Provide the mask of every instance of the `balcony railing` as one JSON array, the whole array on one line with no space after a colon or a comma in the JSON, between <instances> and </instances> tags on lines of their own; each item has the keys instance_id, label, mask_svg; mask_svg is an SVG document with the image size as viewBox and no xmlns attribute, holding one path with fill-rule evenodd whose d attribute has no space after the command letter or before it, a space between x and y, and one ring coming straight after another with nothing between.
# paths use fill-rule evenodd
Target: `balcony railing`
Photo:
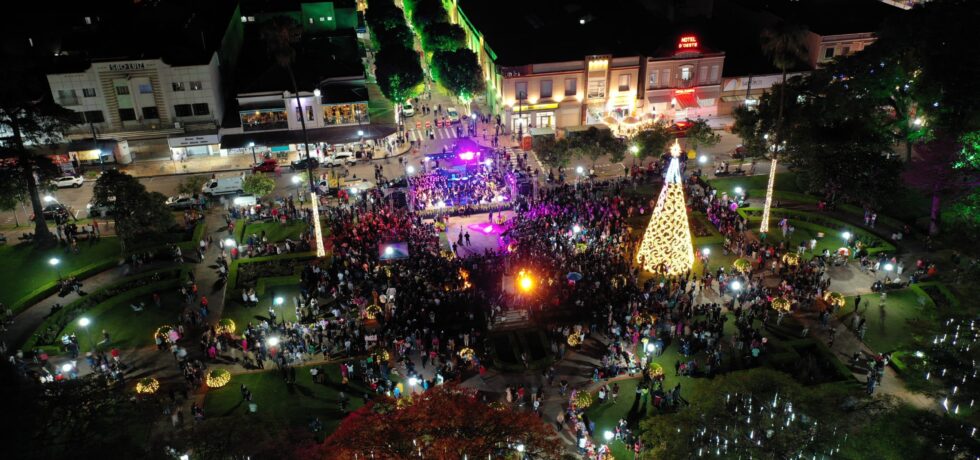
<instances>
[{"instance_id":1,"label":"balcony railing","mask_svg":"<svg viewBox=\"0 0 980 460\"><path fill-rule=\"evenodd\" d=\"M72 106L79 105L79 98L76 96L64 96L58 98L58 104L62 106Z\"/></svg>"},{"instance_id":2,"label":"balcony railing","mask_svg":"<svg viewBox=\"0 0 980 460\"><path fill-rule=\"evenodd\" d=\"M277 122L259 123L254 124L246 123L242 124L243 131L249 132L252 131L273 130L288 129L288 121L275 121Z\"/></svg>"}]
</instances>

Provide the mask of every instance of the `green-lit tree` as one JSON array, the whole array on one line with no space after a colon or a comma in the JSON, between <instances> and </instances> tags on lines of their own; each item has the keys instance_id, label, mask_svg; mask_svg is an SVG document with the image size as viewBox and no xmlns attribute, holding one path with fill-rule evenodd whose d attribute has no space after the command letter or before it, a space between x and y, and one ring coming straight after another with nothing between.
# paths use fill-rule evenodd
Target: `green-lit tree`
<instances>
[{"instance_id":1,"label":"green-lit tree","mask_svg":"<svg viewBox=\"0 0 980 460\"><path fill-rule=\"evenodd\" d=\"M485 82L483 78L483 72L475 53L468 49L462 48L454 51L440 51L433 54L432 63L432 69L435 79L454 94L464 100L468 100L485 89Z\"/></svg>"},{"instance_id":2,"label":"green-lit tree","mask_svg":"<svg viewBox=\"0 0 980 460\"><path fill-rule=\"evenodd\" d=\"M627 147L624 143L614 136L610 130L606 129L599 129L595 127L591 127L583 131L570 133L567 138L570 149L574 155L583 158L587 158L591 161L593 168L598 159L605 155L610 155L610 163L615 163L620 161L624 158Z\"/></svg>"},{"instance_id":3,"label":"green-lit tree","mask_svg":"<svg viewBox=\"0 0 980 460\"><path fill-rule=\"evenodd\" d=\"M689 146L697 152L700 146L711 147L718 144L721 140L721 136L713 130L705 119L700 118L693 120L689 119L686 121L690 124L686 134L686 138Z\"/></svg>"},{"instance_id":4,"label":"green-lit tree","mask_svg":"<svg viewBox=\"0 0 980 460\"><path fill-rule=\"evenodd\" d=\"M674 139L668 124L665 120L661 119L653 123L646 126L635 135L630 143L636 146L634 156L641 161L646 158L656 158L666 153L668 144Z\"/></svg>"},{"instance_id":5,"label":"green-lit tree","mask_svg":"<svg viewBox=\"0 0 980 460\"><path fill-rule=\"evenodd\" d=\"M449 18L448 14L441 0L415 0L413 5L409 10L412 24L417 33L423 31L428 25L436 23L449 23Z\"/></svg>"},{"instance_id":6,"label":"green-lit tree","mask_svg":"<svg viewBox=\"0 0 980 460\"><path fill-rule=\"evenodd\" d=\"M96 182L93 192L93 203L97 206L112 208L116 232L123 250L129 245L142 241L152 241L174 226L173 212L166 206L166 197L158 192L148 192L143 184L134 177L119 171L109 170L102 174Z\"/></svg>"},{"instance_id":7,"label":"green-lit tree","mask_svg":"<svg viewBox=\"0 0 980 460\"><path fill-rule=\"evenodd\" d=\"M418 55L410 49L399 47L382 48L378 53L376 61L377 65L376 72L377 79L381 92L391 101L396 104L402 104L407 100L421 94L423 88L422 84L424 78Z\"/></svg>"},{"instance_id":8,"label":"green-lit tree","mask_svg":"<svg viewBox=\"0 0 980 460\"><path fill-rule=\"evenodd\" d=\"M245 177L242 184L243 191L257 197L264 197L271 193L275 188L275 180L261 173L255 173Z\"/></svg>"},{"instance_id":9,"label":"green-lit tree","mask_svg":"<svg viewBox=\"0 0 980 460\"><path fill-rule=\"evenodd\" d=\"M424 51L434 53L440 51L454 51L465 46L466 37L465 32L460 26L443 22L427 24L421 34L421 43Z\"/></svg>"},{"instance_id":10,"label":"green-lit tree","mask_svg":"<svg viewBox=\"0 0 980 460\"><path fill-rule=\"evenodd\" d=\"M539 161L550 168L561 169L567 166L573 156L567 139L556 140L553 136L535 136L532 141L532 147Z\"/></svg>"}]
</instances>

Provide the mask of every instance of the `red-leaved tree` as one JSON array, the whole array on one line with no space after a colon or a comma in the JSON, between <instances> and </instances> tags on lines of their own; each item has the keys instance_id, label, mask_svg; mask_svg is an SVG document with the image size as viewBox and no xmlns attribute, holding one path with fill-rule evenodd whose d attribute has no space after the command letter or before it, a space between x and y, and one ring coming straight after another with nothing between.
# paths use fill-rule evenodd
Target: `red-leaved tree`
<instances>
[{"instance_id":1,"label":"red-leaved tree","mask_svg":"<svg viewBox=\"0 0 980 460\"><path fill-rule=\"evenodd\" d=\"M473 390L445 384L416 395L409 401L386 398L370 403L349 415L332 435L322 443L303 446L297 449L297 457L309 459L403 459L418 457L434 459L487 458L505 458L517 453L518 447L533 458L549 459L560 458L562 450L555 431L532 413L515 411L509 408L491 406L480 401Z\"/></svg>"}]
</instances>

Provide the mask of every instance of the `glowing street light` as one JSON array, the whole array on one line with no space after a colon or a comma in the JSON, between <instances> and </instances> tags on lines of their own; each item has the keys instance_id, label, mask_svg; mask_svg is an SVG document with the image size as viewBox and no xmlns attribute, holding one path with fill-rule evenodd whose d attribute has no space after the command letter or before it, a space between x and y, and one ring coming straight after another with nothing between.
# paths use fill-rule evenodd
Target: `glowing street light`
<instances>
[{"instance_id":1,"label":"glowing street light","mask_svg":"<svg viewBox=\"0 0 980 460\"><path fill-rule=\"evenodd\" d=\"M525 446L522 444L517 444L516 447L515 447L518 452L522 452L522 454L525 450Z\"/></svg>"},{"instance_id":2,"label":"glowing street light","mask_svg":"<svg viewBox=\"0 0 980 460\"><path fill-rule=\"evenodd\" d=\"M85 332L89 339L90 345L95 350L95 344L88 327L91 323L90 319L86 317L81 317L78 321L79 326L83 328Z\"/></svg>"},{"instance_id":3,"label":"glowing street light","mask_svg":"<svg viewBox=\"0 0 980 460\"><path fill-rule=\"evenodd\" d=\"M528 292L532 290L534 286L534 280L528 272L521 270L518 276L518 285L522 291Z\"/></svg>"},{"instance_id":4,"label":"glowing street light","mask_svg":"<svg viewBox=\"0 0 980 460\"><path fill-rule=\"evenodd\" d=\"M415 173L416 170L414 166L410 165L409 164L406 168L406 172L410 175Z\"/></svg>"},{"instance_id":5,"label":"glowing street light","mask_svg":"<svg viewBox=\"0 0 980 460\"><path fill-rule=\"evenodd\" d=\"M613 432L606 430L605 432L604 430L603 436L606 441L609 441L613 439Z\"/></svg>"},{"instance_id":6,"label":"glowing street light","mask_svg":"<svg viewBox=\"0 0 980 460\"><path fill-rule=\"evenodd\" d=\"M731 283L731 289L736 292L741 290L742 288L741 282L740 282L736 280Z\"/></svg>"},{"instance_id":7,"label":"glowing street light","mask_svg":"<svg viewBox=\"0 0 980 460\"><path fill-rule=\"evenodd\" d=\"M884 269L889 272L893 270L894 270L894 265L890 263L888 263L884 265Z\"/></svg>"},{"instance_id":8,"label":"glowing street light","mask_svg":"<svg viewBox=\"0 0 980 460\"><path fill-rule=\"evenodd\" d=\"M710 248L703 248L701 252L704 257L708 257L709 256L711 252Z\"/></svg>"},{"instance_id":9,"label":"glowing street light","mask_svg":"<svg viewBox=\"0 0 980 460\"><path fill-rule=\"evenodd\" d=\"M708 160L707 156L705 155L701 155L698 159L699 164L706 164Z\"/></svg>"},{"instance_id":10,"label":"glowing street light","mask_svg":"<svg viewBox=\"0 0 980 460\"><path fill-rule=\"evenodd\" d=\"M236 246L236 243L234 239L228 238L223 241L223 243L227 248L231 248Z\"/></svg>"},{"instance_id":11,"label":"glowing street light","mask_svg":"<svg viewBox=\"0 0 980 460\"><path fill-rule=\"evenodd\" d=\"M277 306L281 306L284 302L284 298L280 296L278 296L274 298L274 304Z\"/></svg>"},{"instance_id":12,"label":"glowing street light","mask_svg":"<svg viewBox=\"0 0 980 460\"><path fill-rule=\"evenodd\" d=\"M573 234L577 234L581 232L581 227L577 224L573 226L572 230Z\"/></svg>"},{"instance_id":13,"label":"glowing street light","mask_svg":"<svg viewBox=\"0 0 980 460\"><path fill-rule=\"evenodd\" d=\"M53 196L49 195L47 195L43 197L43 201L47 203L50 203L56 201L56 200Z\"/></svg>"},{"instance_id":14,"label":"glowing street light","mask_svg":"<svg viewBox=\"0 0 980 460\"><path fill-rule=\"evenodd\" d=\"M273 336L274 337L270 337L266 340L266 344L270 347L275 347L279 345L280 341L281 340L277 337Z\"/></svg>"},{"instance_id":15,"label":"glowing street light","mask_svg":"<svg viewBox=\"0 0 980 460\"><path fill-rule=\"evenodd\" d=\"M66 363L62 365L61 369L63 373L68 373L72 370L72 366L70 363Z\"/></svg>"},{"instance_id":16,"label":"glowing street light","mask_svg":"<svg viewBox=\"0 0 980 460\"><path fill-rule=\"evenodd\" d=\"M302 180L302 178L297 174L298 175L293 175L291 179L292 183L298 185Z\"/></svg>"},{"instance_id":17,"label":"glowing street light","mask_svg":"<svg viewBox=\"0 0 980 460\"><path fill-rule=\"evenodd\" d=\"M359 137L363 137L364 135L364 134L363 130L358 130L357 133Z\"/></svg>"},{"instance_id":18,"label":"glowing street light","mask_svg":"<svg viewBox=\"0 0 980 460\"><path fill-rule=\"evenodd\" d=\"M51 258L50 258L48 262L50 266L56 266L60 263L60 259L55 257Z\"/></svg>"},{"instance_id":19,"label":"glowing street light","mask_svg":"<svg viewBox=\"0 0 980 460\"><path fill-rule=\"evenodd\" d=\"M639 147L636 145L632 145L630 148L630 152L634 155L638 155L639 151Z\"/></svg>"},{"instance_id":20,"label":"glowing street light","mask_svg":"<svg viewBox=\"0 0 980 460\"><path fill-rule=\"evenodd\" d=\"M408 380L409 385L413 387L418 384L418 379L415 377L410 377Z\"/></svg>"},{"instance_id":21,"label":"glowing street light","mask_svg":"<svg viewBox=\"0 0 980 460\"><path fill-rule=\"evenodd\" d=\"M844 231L841 236L846 240L849 241L853 235L848 231Z\"/></svg>"},{"instance_id":22,"label":"glowing street light","mask_svg":"<svg viewBox=\"0 0 980 460\"><path fill-rule=\"evenodd\" d=\"M315 89L314 89L313 93L315 97L319 97L321 96L321 92L319 88Z\"/></svg>"},{"instance_id":23,"label":"glowing street light","mask_svg":"<svg viewBox=\"0 0 980 460\"><path fill-rule=\"evenodd\" d=\"M584 168L581 166L577 166L575 170L577 174L582 175L584 174Z\"/></svg>"},{"instance_id":24,"label":"glowing street light","mask_svg":"<svg viewBox=\"0 0 980 460\"><path fill-rule=\"evenodd\" d=\"M648 354L652 354L655 350L655 347L653 343L648 343L646 346L646 351Z\"/></svg>"},{"instance_id":25,"label":"glowing street light","mask_svg":"<svg viewBox=\"0 0 980 460\"><path fill-rule=\"evenodd\" d=\"M87 317L83 317L79 319L78 323L81 327L85 328L89 326L91 324L91 320Z\"/></svg>"},{"instance_id":26,"label":"glowing street light","mask_svg":"<svg viewBox=\"0 0 980 460\"><path fill-rule=\"evenodd\" d=\"M744 194L744 190L741 186L737 186L734 188L734 192L739 195L740 195Z\"/></svg>"}]
</instances>

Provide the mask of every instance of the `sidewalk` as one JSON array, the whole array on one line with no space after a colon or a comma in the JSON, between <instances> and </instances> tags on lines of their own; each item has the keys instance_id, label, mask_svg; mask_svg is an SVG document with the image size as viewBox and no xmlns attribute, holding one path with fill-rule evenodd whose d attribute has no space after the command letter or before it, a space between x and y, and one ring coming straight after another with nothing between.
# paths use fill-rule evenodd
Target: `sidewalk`
<instances>
[{"instance_id":1,"label":"sidewalk","mask_svg":"<svg viewBox=\"0 0 980 460\"><path fill-rule=\"evenodd\" d=\"M208 156L192 157L182 160L158 159L135 160L132 164L120 166L120 170L136 177L149 177L185 174L198 174L250 170L254 163L252 154L237 154L226 156ZM408 153L410 149L409 144L402 144L388 158L394 158ZM383 148L373 148L373 153L371 161L383 160L387 151ZM288 162L300 158L299 153L291 152L283 162L288 166ZM262 155L259 151L256 156L261 161Z\"/></svg>"}]
</instances>

